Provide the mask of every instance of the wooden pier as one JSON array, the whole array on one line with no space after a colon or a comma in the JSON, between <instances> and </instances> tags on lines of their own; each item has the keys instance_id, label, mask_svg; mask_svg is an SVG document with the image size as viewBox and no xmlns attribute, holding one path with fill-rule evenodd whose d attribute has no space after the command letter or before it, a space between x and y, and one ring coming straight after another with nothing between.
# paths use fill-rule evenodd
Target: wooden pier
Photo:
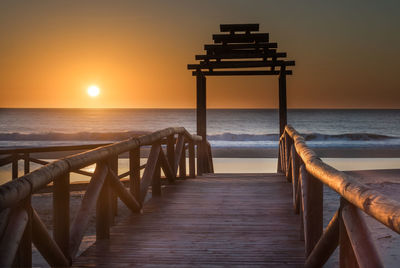
<instances>
[{"instance_id":1,"label":"wooden pier","mask_svg":"<svg viewBox=\"0 0 400 268\"><path fill-rule=\"evenodd\" d=\"M282 174L210 174L181 182L166 187L161 198L155 198L145 205L143 215L133 215L111 229L110 239L97 242L80 256L73 264L79 267L105 266L110 267L128 266L177 267L219 266L228 267L300 267L304 265L304 243L300 239L300 219L293 212L291 200L291 188Z\"/></svg>"}]
</instances>

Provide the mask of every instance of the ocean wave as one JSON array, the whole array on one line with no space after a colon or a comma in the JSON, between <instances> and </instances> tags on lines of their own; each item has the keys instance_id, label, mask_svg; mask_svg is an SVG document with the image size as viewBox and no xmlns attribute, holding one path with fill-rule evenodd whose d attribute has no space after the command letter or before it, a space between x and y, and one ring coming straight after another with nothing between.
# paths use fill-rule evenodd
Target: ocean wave
<instances>
[{"instance_id":1,"label":"ocean wave","mask_svg":"<svg viewBox=\"0 0 400 268\"><path fill-rule=\"evenodd\" d=\"M127 131L125 132L88 132L66 133L57 132L37 133L0 133L0 141L114 141L123 140L132 137L148 134L150 132L142 131ZM395 139L400 139L400 137L389 136L369 133L357 133L337 134L331 135L316 133L311 133L309 134L301 134L307 141L383 141ZM222 134L208 135L208 140L213 141L233 141L271 142L275 142L279 140L278 134L247 134L223 133Z\"/></svg>"},{"instance_id":2,"label":"ocean wave","mask_svg":"<svg viewBox=\"0 0 400 268\"><path fill-rule=\"evenodd\" d=\"M88 132L66 133L57 132L37 133L0 133L0 140L5 141L117 141L122 140L141 135L147 134L150 132L130 131L124 132Z\"/></svg>"},{"instance_id":3,"label":"ocean wave","mask_svg":"<svg viewBox=\"0 0 400 268\"><path fill-rule=\"evenodd\" d=\"M301 134L305 139L307 141L382 141L394 139L399 139L399 137L389 136L376 134L366 133L356 133L336 134L332 135L316 133L311 133L309 134ZM250 134L244 134L222 133L224 134L210 135L209 134L208 139L212 141L278 141L279 139L278 134L258 134L254 135Z\"/></svg>"}]
</instances>

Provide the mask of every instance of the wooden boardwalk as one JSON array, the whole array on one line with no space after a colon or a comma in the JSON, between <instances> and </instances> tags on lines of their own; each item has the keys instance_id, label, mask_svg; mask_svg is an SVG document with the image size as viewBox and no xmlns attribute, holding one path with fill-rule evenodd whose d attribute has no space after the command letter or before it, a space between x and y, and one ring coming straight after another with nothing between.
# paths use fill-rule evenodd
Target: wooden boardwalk
<instances>
[{"instance_id":1,"label":"wooden boardwalk","mask_svg":"<svg viewBox=\"0 0 400 268\"><path fill-rule=\"evenodd\" d=\"M291 186L281 174L213 174L179 182L164 189L163 197L151 199L145 206L143 215L132 215L112 228L110 240L98 241L88 249L74 262L74 266L97 266L112 267L129 266L191 267L196 266L229 267L233 266L270 267L302 267L304 263L304 242L299 240L300 216L293 214Z\"/></svg>"}]
</instances>

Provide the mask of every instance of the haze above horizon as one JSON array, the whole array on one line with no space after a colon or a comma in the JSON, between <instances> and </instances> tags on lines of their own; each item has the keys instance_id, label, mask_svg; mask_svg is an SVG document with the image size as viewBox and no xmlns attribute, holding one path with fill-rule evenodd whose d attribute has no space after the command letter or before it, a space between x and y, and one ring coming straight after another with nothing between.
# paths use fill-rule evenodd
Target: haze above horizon
<instances>
[{"instance_id":1,"label":"haze above horizon","mask_svg":"<svg viewBox=\"0 0 400 268\"><path fill-rule=\"evenodd\" d=\"M211 35L219 32L219 23L260 23L260 32L269 32L271 42L277 42L279 51L288 52L288 58L296 61L293 75L288 78L288 108L400 108L400 37L399 24L400 2L391 0L378 3L374 1L329 2L311 1L304 3L297 1L228 1L122 1L48 1L7 1L0 2L0 107L14 108L194 108L196 101L195 79L185 65L195 62L194 55L204 54L203 45L212 42ZM278 104L277 77L207 77L207 99L209 108L276 108ZM102 92L95 98L90 98L87 93L87 87L93 84L98 85Z\"/></svg>"}]
</instances>

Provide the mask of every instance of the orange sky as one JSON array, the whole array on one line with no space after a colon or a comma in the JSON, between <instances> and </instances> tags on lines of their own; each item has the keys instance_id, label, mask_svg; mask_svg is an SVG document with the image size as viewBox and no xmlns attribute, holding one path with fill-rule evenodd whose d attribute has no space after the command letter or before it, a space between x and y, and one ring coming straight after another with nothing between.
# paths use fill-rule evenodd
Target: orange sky
<instances>
[{"instance_id":1,"label":"orange sky","mask_svg":"<svg viewBox=\"0 0 400 268\"><path fill-rule=\"evenodd\" d=\"M270 32L270 40L278 43L280 51L288 52L288 58L295 60L294 75L288 78L288 108L400 108L400 37L399 24L400 4L396 1L385 1L378 4L374 1L352 1L343 5L333 1L308 1L302 4L297 1L230 1L34 1L0 1L0 107L124 107L141 108L145 107L182 108L195 106L195 79L186 68L187 63L195 63L194 54L203 54L203 44L212 42L211 35L218 32L220 23L260 23L262 32ZM267 108L277 107L277 76L262 77L209 77L207 81L208 96L208 108L240 107ZM98 98L88 98L85 88L96 83L102 89Z\"/></svg>"}]
</instances>

